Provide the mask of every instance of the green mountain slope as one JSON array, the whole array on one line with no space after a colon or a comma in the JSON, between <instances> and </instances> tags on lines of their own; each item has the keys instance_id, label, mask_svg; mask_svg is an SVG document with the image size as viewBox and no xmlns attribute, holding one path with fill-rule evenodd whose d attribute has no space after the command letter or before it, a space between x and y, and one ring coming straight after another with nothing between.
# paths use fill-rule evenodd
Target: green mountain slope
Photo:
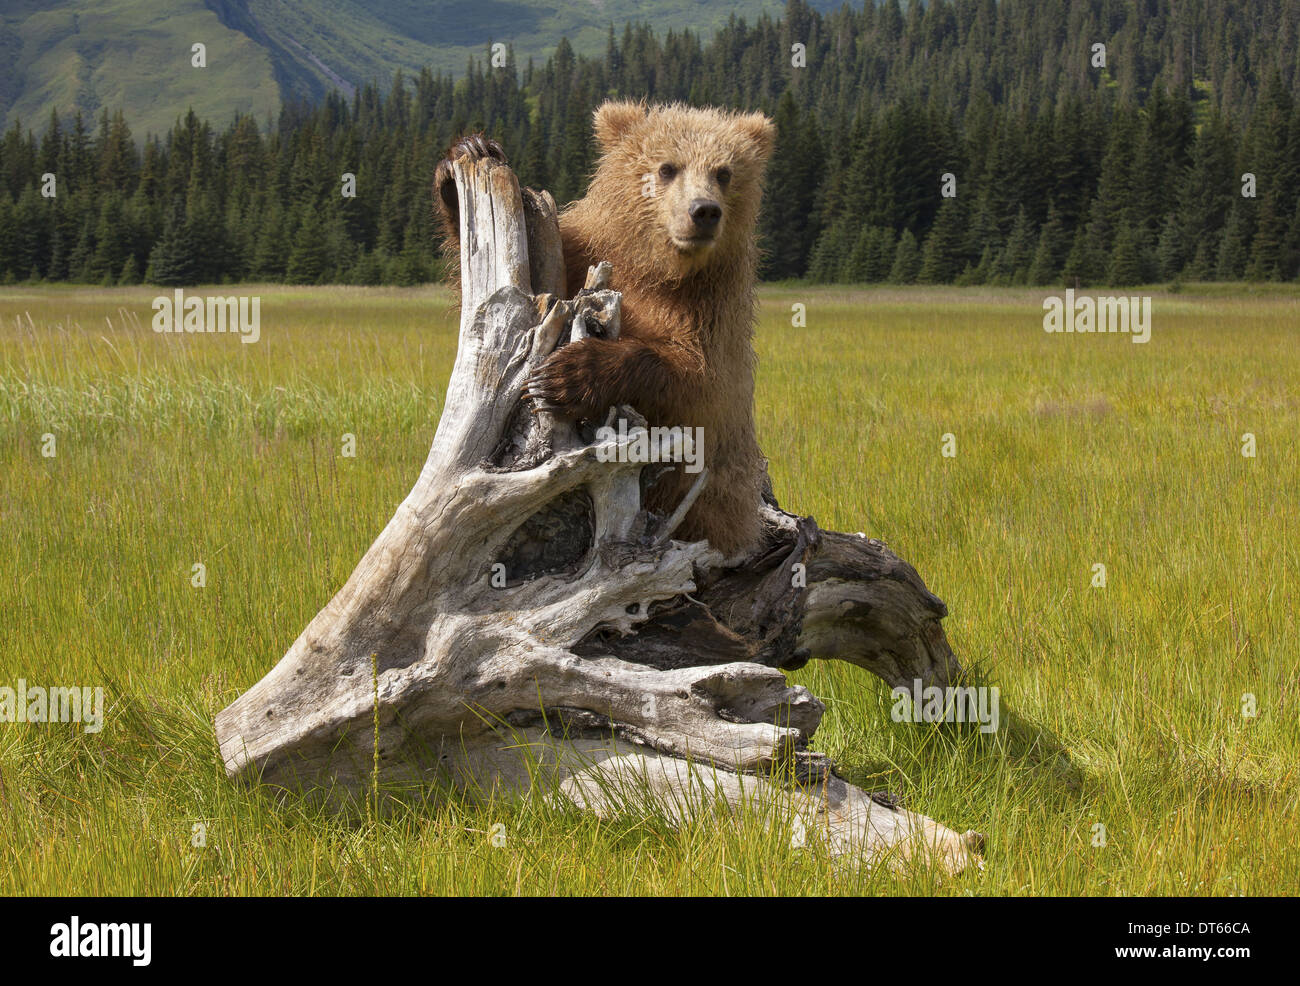
<instances>
[{"instance_id":1,"label":"green mountain slope","mask_svg":"<svg viewBox=\"0 0 1300 986\"><path fill-rule=\"evenodd\" d=\"M7 127L17 117L40 130L54 107L63 115L78 108L91 118L103 107L122 108L136 134L164 131L188 108L219 124L239 112L253 112L262 120L289 97L317 98L332 87L346 91L373 79L386 86L398 68L412 74L424 66L459 74L471 56L483 59L491 42L510 42L521 67L530 56L541 61L564 36L583 54L603 51L610 23L618 30L629 20L648 21L659 31L690 28L706 36L733 13L752 21L764 12L776 15L783 7L781 0L540 0L158 0L5 0L0 12L0 118ZM190 65L191 46L198 41L207 45L207 68ZM815 0L814 8L839 7L840 0Z\"/></svg>"},{"instance_id":2,"label":"green mountain slope","mask_svg":"<svg viewBox=\"0 0 1300 986\"><path fill-rule=\"evenodd\" d=\"M252 112L262 118L278 109L281 96L269 51L242 32L228 28L202 0L30 0L6 0L0 32L0 56L7 69L0 87L0 114L8 125L16 116L37 129L44 127L52 107L62 114L78 108L91 120L102 108L123 108L137 133L164 130L191 105L200 115L223 121L237 112ZM191 66L191 46L197 42L206 45L207 68Z\"/></svg>"}]
</instances>

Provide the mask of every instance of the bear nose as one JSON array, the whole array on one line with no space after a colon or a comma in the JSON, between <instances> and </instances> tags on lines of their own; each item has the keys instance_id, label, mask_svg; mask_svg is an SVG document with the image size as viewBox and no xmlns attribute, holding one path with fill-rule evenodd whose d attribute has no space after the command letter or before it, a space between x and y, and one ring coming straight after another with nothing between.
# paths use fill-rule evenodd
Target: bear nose
<instances>
[{"instance_id":1,"label":"bear nose","mask_svg":"<svg viewBox=\"0 0 1300 986\"><path fill-rule=\"evenodd\" d=\"M719 203L713 200L700 198L693 200L689 207L689 213L693 222L700 230L708 232L714 230L719 224L722 214L722 209Z\"/></svg>"}]
</instances>

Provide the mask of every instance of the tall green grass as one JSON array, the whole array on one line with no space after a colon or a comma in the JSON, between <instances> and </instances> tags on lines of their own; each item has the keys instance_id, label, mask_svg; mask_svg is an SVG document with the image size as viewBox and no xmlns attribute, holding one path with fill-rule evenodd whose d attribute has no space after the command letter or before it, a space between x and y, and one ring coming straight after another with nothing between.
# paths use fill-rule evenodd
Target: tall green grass
<instances>
[{"instance_id":1,"label":"tall green grass","mask_svg":"<svg viewBox=\"0 0 1300 986\"><path fill-rule=\"evenodd\" d=\"M375 820L340 817L226 782L212 738L212 716L267 671L343 581L413 483L429 447L455 351L454 312L442 290L262 288L262 338L156 335L148 328L150 289L19 288L0 295L0 684L104 685L107 715L102 733L67 725L0 724L0 893L1266 894L1296 891L1300 742L1300 635L1294 616L1300 569L1300 297L1289 291L1156 293L1152 342L1134 346L1126 336L1052 336L1041 331L1041 293L1012 290L844 290L789 286L764 290L758 394L760 436L782 504L830 527L885 538L950 606L947 633L963 662L1001 692L1003 727L994 735L891 723L885 686L854 667L815 663L795 676L829 704L817 741L858 785L888 792L955 829L978 828L989 837L985 872L939 883L926 873L847 872L765 830L757 819L703 820L676 831L654 819L603 822L534 802L485 807L452 797L404 807ZM1242 433L1256 435L1257 457L1241 456ZM206 565L207 587L191 587L193 564ZM1106 565L1107 587L1091 588L1095 563ZM341 456L343 434L356 436L356 458ZM807 305L807 325L791 325L793 304ZM940 455L943 435L956 437L957 456ZM41 455L44 434L55 435L56 456ZM1258 715L1242 715L1244 694L1254 695Z\"/></svg>"}]
</instances>

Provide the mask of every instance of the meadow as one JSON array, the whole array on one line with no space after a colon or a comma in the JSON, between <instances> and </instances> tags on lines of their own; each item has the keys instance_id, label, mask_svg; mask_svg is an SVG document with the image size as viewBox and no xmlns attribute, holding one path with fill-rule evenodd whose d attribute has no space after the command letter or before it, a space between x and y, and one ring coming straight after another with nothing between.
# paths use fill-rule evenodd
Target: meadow
<instances>
[{"instance_id":1,"label":"meadow","mask_svg":"<svg viewBox=\"0 0 1300 986\"><path fill-rule=\"evenodd\" d=\"M987 835L985 870L942 882L929 872L845 871L744 819L672 829L653 819L602 822L534 802L483 805L452 797L372 819L340 817L225 780L211 728L213 715L267 672L344 580L414 482L432 439L455 350L455 312L442 289L240 288L261 295L261 337L159 335L149 330L151 288L14 287L0 290L0 684L103 686L104 728L88 734L80 724L0 723L0 894L632 894L1247 895L1295 893L1300 882L1300 640L1294 608L1300 578L1300 290L1199 285L1143 290L1155 296L1151 341L1141 346L1122 335L1049 335L1042 330L1042 290L764 287L759 335L758 429L781 504L830 527L885 539L948 604L947 635L964 664L1000 692L1003 726L997 732L893 723L886 686L858 668L816 662L791 675L829 705L816 741L857 785L886 792L953 828ZM792 325L793 305L806 305L806 324Z\"/></svg>"}]
</instances>

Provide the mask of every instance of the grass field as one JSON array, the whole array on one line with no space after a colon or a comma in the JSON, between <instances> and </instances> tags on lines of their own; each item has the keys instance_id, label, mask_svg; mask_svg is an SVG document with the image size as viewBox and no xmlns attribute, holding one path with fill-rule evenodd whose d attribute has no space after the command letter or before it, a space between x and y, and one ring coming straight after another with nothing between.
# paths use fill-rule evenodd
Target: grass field
<instances>
[{"instance_id":1,"label":"grass field","mask_svg":"<svg viewBox=\"0 0 1300 986\"><path fill-rule=\"evenodd\" d=\"M77 724L0 724L0 894L522 894L1293 894L1300 875L1300 633L1294 615L1300 572L1300 292L1191 287L1155 294L1152 339L1044 334L1040 291L977 289L814 289L767 287L758 342L760 435L782 503L832 528L884 538L950 606L947 633L962 660L1001 690L1003 728L994 735L891 723L888 690L856 667L813 665L794 675L829 704L818 742L859 786L892 792L945 825L987 834L986 870L950 881L838 871L747 821L672 831L655 821L599 822L532 803L508 808L450 800L376 821L349 821L226 783L210 729L213 715L264 674L343 581L414 481L433 435L454 353L454 315L440 290L262 288L261 341L248 346L231 336L162 336L149 331L151 289L10 288L0 295L0 685L103 685L104 729L89 735ZM807 304L807 327L790 327L790 306ZM340 455L343 433L356 435L356 457ZM191 587L193 564L206 566L206 587ZM1091 587L1096 563L1106 565L1107 586ZM940 455L943 435L955 436L957 456ZM487 834L499 822L508 836L497 848ZM1242 456L1245 432L1255 435L1256 456Z\"/></svg>"}]
</instances>

